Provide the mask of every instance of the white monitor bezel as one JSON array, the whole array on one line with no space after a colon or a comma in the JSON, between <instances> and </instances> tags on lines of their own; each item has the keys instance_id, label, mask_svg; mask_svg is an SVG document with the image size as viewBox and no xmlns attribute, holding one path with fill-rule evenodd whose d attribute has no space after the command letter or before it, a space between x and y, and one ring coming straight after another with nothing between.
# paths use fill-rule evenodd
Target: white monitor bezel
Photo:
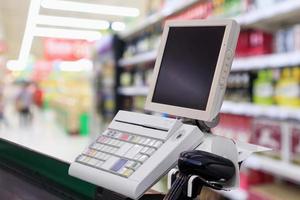
<instances>
[{"instance_id":1,"label":"white monitor bezel","mask_svg":"<svg viewBox=\"0 0 300 200\"><path fill-rule=\"evenodd\" d=\"M166 21L162 36L161 41L156 60L149 92L146 99L145 108L146 110L158 112L192 119L196 119L206 121L212 121L216 112L216 109L218 109L218 113L220 108L214 108L214 107L223 104L217 101L223 101L223 96L225 89L222 92L219 83L220 83L219 78L220 79L223 73L223 68L226 57L226 51L229 49L235 48L236 44L230 44L231 38L236 37L236 32L240 32L236 30L237 25L234 20L227 19L222 20L190 20L170 21ZM206 106L206 110L199 110L188 108L170 105L153 102L152 101L153 96L158 76L165 47L167 40L168 34L170 27L193 27L196 26L196 27L203 26L225 26L225 30L224 34L214 75L209 95L208 101ZM220 99L218 95L218 92L222 93L222 98Z\"/></svg>"}]
</instances>

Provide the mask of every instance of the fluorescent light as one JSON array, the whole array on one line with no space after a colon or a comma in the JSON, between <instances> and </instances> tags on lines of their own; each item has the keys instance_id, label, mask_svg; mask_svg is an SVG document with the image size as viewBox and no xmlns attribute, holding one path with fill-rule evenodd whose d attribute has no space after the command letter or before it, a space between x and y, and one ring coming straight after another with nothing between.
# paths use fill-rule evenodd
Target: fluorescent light
<instances>
[{"instance_id":1,"label":"fluorescent light","mask_svg":"<svg viewBox=\"0 0 300 200\"><path fill-rule=\"evenodd\" d=\"M139 9L130 7L125 7L106 5L94 4L77 2L58 0L42 0L41 5L43 8L59 10L70 11L79 12L90 13L108 15L124 16L135 17L139 16L140 12Z\"/></svg>"},{"instance_id":2,"label":"fluorescent light","mask_svg":"<svg viewBox=\"0 0 300 200\"><path fill-rule=\"evenodd\" d=\"M77 28L94 29L99 30L103 30L108 29L110 25L108 21L102 20L97 20L85 19L66 17L49 16L45 15L39 15L37 19L36 20L36 24L44 25L57 26L68 27Z\"/></svg>"},{"instance_id":3,"label":"fluorescent light","mask_svg":"<svg viewBox=\"0 0 300 200\"><path fill-rule=\"evenodd\" d=\"M91 71L93 67L93 65L92 61L85 59L80 59L82 60L74 61L66 61L60 62L59 67L60 70L63 71L77 72L84 71Z\"/></svg>"},{"instance_id":4,"label":"fluorescent light","mask_svg":"<svg viewBox=\"0 0 300 200\"><path fill-rule=\"evenodd\" d=\"M113 22L111 26L111 28L115 31L121 31L125 30L126 27L125 23L121 22Z\"/></svg>"},{"instance_id":5,"label":"fluorescent light","mask_svg":"<svg viewBox=\"0 0 300 200\"><path fill-rule=\"evenodd\" d=\"M101 37L102 36L100 32L95 31L77 30L68 29L50 28L40 27L36 27L33 32L34 36L43 37L55 38L72 39L81 39L91 41L99 40Z\"/></svg>"},{"instance_id":6,"label":"fluorescent light","mask_svg":"<svg viewBox=\"0 0 300 200\"><path fill-rule=\"evenodd\" d=\"M33 34L32 32L35 26L36 26L35 22L34 22L38 15L40 7L40 4L41 0L31 0L29 8L28 15L26 23L25 31L24 33L20 51L18 59L20 63L21 63L25 66L26 63L31 49L33 38Z\"/></svg>"},{"instance_id":7,"label":"fluorescent light","mask_svg":"<svg viewBox=\"0 0 300 200\"><path fill-rule=\"evenodd\" d=\"M12 71L21 71L25 69L27 67L21 63L17 60L8 60L6 64L6 68Z\"/></svg>"}]
</instances>

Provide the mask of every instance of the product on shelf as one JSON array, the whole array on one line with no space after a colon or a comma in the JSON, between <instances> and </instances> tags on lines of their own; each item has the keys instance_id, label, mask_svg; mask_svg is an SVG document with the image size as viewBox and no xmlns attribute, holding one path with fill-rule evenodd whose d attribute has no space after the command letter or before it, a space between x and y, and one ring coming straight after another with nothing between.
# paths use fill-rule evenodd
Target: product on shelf
<instances>
[{"instance_id":1,"label":"product on shelf","mask_svg":"<svg viewBox=\"0 0 300 200\"><path fill-rule=\"evenodd\" d=\"M226 93L224 98L227 100L238 102L250 102L251 100L251 90L250 73L246 72L242 72L240 73L231 73L228 78L227 85Z\"/></svg>"},{"instance_id":2,"label":"product on shelf","mask_svg":"<svg viewBox=\"0 0 300 200\"><path fill-rule=\"evenodd\" d=\"M229 114L221 114L220 117L220 121L217 127L216 127L212 130L214 134L220 135L226 137L235 139L241 141L245 142L249 142L249 141L251 134L251 126L252 118L244 116L233 115Z\"/></svg>"},{"instance_id":3,"label":"product on shelf","mask_svg":"<svg viewBox=\"0 0 300 200\"><path fill-rule=\"evenodd\" d=\"M265 105L269 105L273 104L274 100L274 98L273 100L274 95L273 74L271 70L263 70L258 72L258 77L253 82L253 102L257 104Z\"/></svg>"},{"instance_id":4,"label":"product on shelf","mask_svg":"<svg viewBox=\"0 0 300 200\"><path fill-rule=\"evenodd\" d=\"M269 54L273 52L273 36L271 33L267 33L263 31L259 30L254 30L250 29L250 30L241 31L238 42L236 52L236 56L239 57L251 56L258 55Z\"/></svg>"},{"instance_id":5,"label":"product on shelf","mask_svg":"<svg viewBox=\"0 0 300 200\"><path fill-rule=\"evenodd\" d=\"M286 148L287 147L283 147L282 138L282 128L283 122L267 119L257 118L253 120L252 125L252 131L250 139L250 143L251 143L267 147L272 149L273 150L264 152L265 155L268 155L273 157L280 158L281 156L281 152L282 148Z\"/></svg>"},{"instance_id":6,"label":"product on shelf","mask_svg":"<svg viewBox=\"0 0 300 200\"><path fill-rule=\"evenodd\" d=\"M135 98L134 96L133 103L133 109L131 110L140 111L144 111L144 107L146 99L146 97L140 96L136 96Z\"/></svg>"},{"instance_id":7,"label":"product on shelf","mask_svg":"<svg viewBox=\"0 0 300 200\"><path fill-rule=\"evenodd\" d=\"M278 105L293 107L299 107L300 105L300 70L299 66L294 68L287 68L283 69L280 79L277 81L275 89L275 100Z\"/></svg>"},{"instance_id":8,"label":"product on shelf","mask_svg":"<svg viewBox=\"0 0 300 200\"><path fill-rule=\"evenodd\" d=\"M127 72L123 72L120 76L120 84L123 86L130 86L132 83L132 74L130 72L126 71Z\"/></svg>"},{"instance_id":9,"label":"product on shelf","mask_svg":"<svg viewBox=\"0 0 300 200\"><path fill-rule=\"evenodd\" d=\"M274 177L271 175L258 170L248 169L243 169L240 174L240 187L245 190L249 190L250 187L255 185L262 184L270 183L274 181Z\"/></svg>"},{"instance_id":10,"label":"product on shelf","mask_svg":"<svg viewBox=\"0 0 300 200\"><path fill-rule=\"evenodd\" d=\"M275 51L278 53L290 52L295 51L300 51L300 25L298 24L296 24L296 25L278 30L275 34Z\"/></svg>"},{"instance_id":11,"label":"product on shelf","mask_svg":"<svg viewBox=\"0 0 300 200\"><path fill-rule=\"evenodd\" d=\"M291 144L290 142L291 148L290 146L291 152L291 161L297 164L300 164L300 125L299 127L298 123L291 123L289 128L290 134Z\"/></svg>"}]
</instances>

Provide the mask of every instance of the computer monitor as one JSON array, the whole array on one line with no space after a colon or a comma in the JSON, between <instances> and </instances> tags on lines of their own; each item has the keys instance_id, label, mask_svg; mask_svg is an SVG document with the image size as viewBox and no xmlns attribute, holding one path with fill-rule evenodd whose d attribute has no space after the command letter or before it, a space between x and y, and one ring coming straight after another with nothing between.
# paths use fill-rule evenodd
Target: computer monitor
<instances>
[{"instance_id":1,"label":"computer monitor","mask_svg":"<svg viewBox=\"0 0 300 200\"><path fill-rule=\"evenodd\" d=\"M231 68L240 28L238 24L233 20L202 20L172 21L166 22L162 36L161 42L153 73L153 78L147 98L145 106L146 110L154 111L187 118L207 121L211 121L216 117L220 110L222 103L228 76Z\"/></svg>"}]
</instances>

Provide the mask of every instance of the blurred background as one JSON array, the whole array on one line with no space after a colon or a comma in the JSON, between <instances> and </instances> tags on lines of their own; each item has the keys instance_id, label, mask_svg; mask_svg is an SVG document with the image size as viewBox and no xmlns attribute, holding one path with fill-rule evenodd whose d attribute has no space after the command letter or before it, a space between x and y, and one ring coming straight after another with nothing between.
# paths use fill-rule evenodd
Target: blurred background
<instances>
[{"instance_id":1,"label":"blurred background","mask_svg":"<svg viewBox=\"0 0 300 200\"><path fill-rule=\"evenodd\" d=\"M300 0L132 0L128 1L114 0L30 0L1 0L0 7L0 138L19 144L56 158L71 162L82 150L111 120L119 109L145 112L143 108L165 20L224 18L234 18L241 24L241 30L236 55L228 82L220 123L213 131L216 134L272 148L271 152L251 156L241 168L241 180L240 189L219 193L213 199L288 200L299 199L300 193L300 11ZM162 190L166 187L162 182L158 189Z\"/></svg>"}]
</instances>

